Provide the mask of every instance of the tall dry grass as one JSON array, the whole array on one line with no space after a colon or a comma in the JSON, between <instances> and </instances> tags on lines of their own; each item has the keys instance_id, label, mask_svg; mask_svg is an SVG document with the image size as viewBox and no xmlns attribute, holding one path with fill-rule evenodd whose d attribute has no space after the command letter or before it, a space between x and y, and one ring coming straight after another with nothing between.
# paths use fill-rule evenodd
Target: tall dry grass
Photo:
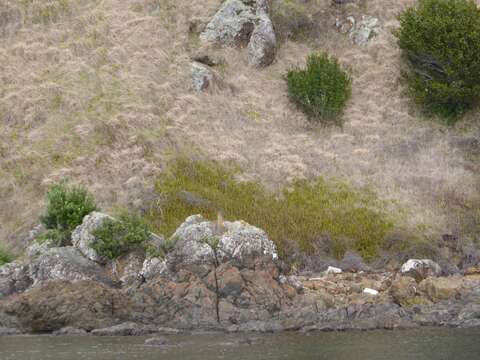
<instances>
[{"instance_id":1,"label":"tall dry grass","mask_svg":"<svg viewBox=\"0 0 480 360\"><path fill-rule=\"evenodd\" d=\"M246 170L244 177L261 179L270 188L279 188L285 183L318 175L345 178L359 185L371 185L385 198L395 200L410 210L410 226L421 224L431 232L465 231L463 220L467 215L476 220L467 207L479 194L479 161L467 156L456 140L480 136L480 129L467 120L479 116L476 112L452 128L421 117L404 94L398 76L401 69L400 53L391 32L397 25L396 15L414 1L373 0L337 8L325 0L312 0L306 5L317 27L304 41L288 41L280 46L275 64L262 71L248 66L243 49L214 49L226 59L226 65L216 70L227 86L204 93L196 93L191 90L188 76L190 56L201 45L189 30L202 25L217 9L222 0L103 0L63 1L69 10L36 22L28 6L46 3L38 0L27 0L22 28L13 36L0 39L0 237L18 244L21 232L37 222L46 185L65 176L85 184L105 206L138 205L149 196L156 176L164 171L165 160L179 153L197 153L221 161L236 163ZM353 94L345 110L343 127L312 127L287 99L283 74L294 65L302 65L311 51L328 51L353 73ZM382 32L365 48L352 45L334 26L335 16L363 13L380 17ZM1 5L16 6L19 2L0 0Z\"/></svg>"}]
</instances>

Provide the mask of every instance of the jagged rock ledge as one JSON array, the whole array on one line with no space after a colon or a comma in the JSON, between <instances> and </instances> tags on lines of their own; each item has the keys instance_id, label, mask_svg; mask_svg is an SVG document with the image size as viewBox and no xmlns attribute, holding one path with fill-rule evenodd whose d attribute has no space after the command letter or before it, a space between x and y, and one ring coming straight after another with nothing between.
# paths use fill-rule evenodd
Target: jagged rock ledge
<instances>
[{"instance_id":1,"label":"jagged rock ledge","mask_svg":"<svg viewBox=\"0 0 480 360\"><path fill-rule=\"evenodd\" d=\"M142 253L131 253L118 260L115 265L98 256L90 246L95 240L92 233L106 215L92 212L75 231L73 246L50 248L48 243L32 245L24 259L0 267L0 335L16 335L22 333L49 332L58 335L128 336L158 334L165 335L194 330L218 330L230 332L319 331L357 329L390 329L423 326L480 326L480 269L473 268L461 275L441 277L439 265L427 259L410 260L402 266L398 273L365 271L351 272L333 267L322 273L306 277L282 273L275 245L262 230L241 221L218 223L207 221L198 215L188 217L172 236L176 241L174 248L164 259L146 256ZM161 243L164 239L152 233L152 242ZM215 239L213 246L207 239Z\"/></svg>"}]
</instances>

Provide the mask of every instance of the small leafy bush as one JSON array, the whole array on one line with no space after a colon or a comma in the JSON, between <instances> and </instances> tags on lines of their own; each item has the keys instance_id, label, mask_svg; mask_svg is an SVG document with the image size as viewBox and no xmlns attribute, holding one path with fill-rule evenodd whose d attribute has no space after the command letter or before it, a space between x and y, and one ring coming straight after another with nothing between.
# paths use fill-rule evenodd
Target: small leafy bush
<instances>
[{"instance_id":1,"label":"small leafy bush","mask_svg":"<svg viewBox=\"0 0 480 360\"><path fill-rule=\"evenodd\" d=\"M8 263L12 261L13 259L9 253L4 249L0 247L0 266L1 266Z\"/></svg>"},{"instance_id":2,"label":"small leafy bush","mask_svg":"<svg viewBox=\"0 0 480 360\"><path fill-rule=\"evenodd\" d=\"M400 28L396 33L399 45L409 65L409 70L405 74L410 93L416 102L423 106L427 113L439 115L454 119L478 103L480 95L480 11L473 0L420 0L419 5L408 9L400 15Z\"/></svg>"},{"instance_id":3,"label":"small leafy bush","mask_svg":"<svg viewBox=\"0 0 480 360\"><path fill-rule=\"evenodd\" d=\"M286 76L289 97L297 106L301 110L313 121L328 122L337 122L351 93L351 77L341 68L336 59L330 57L326 54L319 55L314 54L309 56L306 68L302 69L296 68L289 71Z\"/></svg>"},{"instance_id":4,"label":"small leafy bush","mask_svg":"<svg viewBox=\"0 0 480 360\"><path fill-rule=\"evenodd\" d=\"M385 210L385 204L377 199L374 194L366 190L357 190L345 183L337 181L329 181L319 178L309 181L299 181L277 193L269 192L259 181L237 182L233 171L228 170L215 163L180 159L174 163L169 174L158 180L157 189L163 200L158 208L153 208L148 215L148 219L156 231L167 236L171 235L187 216L199 213L212 220L216 219L218 212L222 212L226 220L243 220L264 230L276 244L281 255L285 258L287 249L292 242L301 251L308 253L314 252L314 244L326 234L334 238L332 251L340 257L348 246L360 252L367 259L374 257L383 244L383 239L393 225L393 221ZM195 201L184 196L185 192L195 195Z\"/></svg>"},{"instance_id":5,"label":"small leafy bush","mask_svg":"<svg viewBox=\"0 0 480 360\"><path fill-rule=\"evenodd\" d=\"M122 213L117 220L111 219L105 219L100 227L93 232L97 241L92 246L99 254L111 260L114 260L127 253L134 250L145 250L150 237L150 233L149 228L145 221L139 216L126 213Z\"/></svg>"},{"instance_id":6,"label":"small leafy bush","mask_svg":"<svg viewBox=\"0 0 480 360\"><path fill-rule=\"evenodd\" d=\"M53 240L58 241L58 245L69 245L71 234L76 227L82 223L84 217L90 213L99 210L92 195L84 188L80 186L69 185L64 181L50 187L47 193L47 206L45 214L41 217L41 221L45 226L49 230L45 236L51 236Z\"/></svg>"}]
</instances>

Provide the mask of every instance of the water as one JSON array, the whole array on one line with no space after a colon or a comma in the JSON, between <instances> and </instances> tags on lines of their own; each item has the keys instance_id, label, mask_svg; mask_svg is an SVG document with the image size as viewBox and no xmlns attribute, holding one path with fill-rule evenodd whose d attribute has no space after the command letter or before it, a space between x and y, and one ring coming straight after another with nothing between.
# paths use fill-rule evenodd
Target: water
<instances>
[{"instance_id":1,"label":"water","mask_svg":"<svg viewBox=\"0 0 480 360\"><path fill-rule=\"evenodd\" d=\"M291 333L260 335L242 335L206 334L190 336L184 335L170 336L166 338L174 345L162 348L145 346L144 342L147 337L64 337L42 336L21 336L0 338L0 360L35 360L52 359L71 360L76 359L126 360L135 359L149 360L153 359L186 360L231 359L259 360L280 359L303 360L307 359L350 360L422 360L426 359L445 360L480 360L480 329L445 329L420 329L395 331L345 332L335 332L306 335ZM251 343L246 342L247 337Z\"/></svg>"}]
</instances>

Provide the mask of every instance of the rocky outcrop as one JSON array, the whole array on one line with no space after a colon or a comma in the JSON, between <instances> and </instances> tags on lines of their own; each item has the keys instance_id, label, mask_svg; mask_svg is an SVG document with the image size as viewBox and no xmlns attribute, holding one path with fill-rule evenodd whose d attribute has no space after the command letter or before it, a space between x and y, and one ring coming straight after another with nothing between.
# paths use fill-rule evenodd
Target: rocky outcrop
<instances>
[{"instance_id":1,"label":"rocky outcrop","mask_svg":"<svg viewBox=\"0 0 480 360\"><path fill-rule=\"evenodd\" d=\"M269 15L270 5L270 1L264 0L250 1L252 0L227 0L207 25L205 30L200 35L200 39L205 42L225 46L243 46L248 45L248 60L251 65L258 67L264 67L270 65L274 60L277 43L274 28Z\"/></svg>"},{"instance_id":2,"label":"rocky outcrop","mask_svg":"<svg viewBox=\"0 0 480 360\"><path fill-rule=\"evenodd\" d=\"M227 0L225 2L207 25L205 31L200 34L201 41L211 42L223 45L230 46L246 45L254 29L256 20L255 9L250 5L251 1L243 0Z\"/></svg>"},{"instance_id":3,"label":"rocky outcrop","mask_svg":"<svg viewBox=\"0 0 480 360\"><path fill-rule=\"evenodd\" d=\"M0 298L8 296L17 293L25 291L32 284L32 280L29 275L28 266L16 261L0 267Z\"/></svg>"},{"instance_id":4,"label":"rocky outcrop","mask_svg":"<svg viewBox=\"0 0 480 360\"><path fill-rule=\"evenodd\" d=\"M424 279L431 276L440 276L442 272L441 267L435 262L429 259L411 259L402 265L400 271L401 273L410 276L414 278L419 282Z\"/></svg>"},{"instance_id":5,"label":"rocky outcrop","mask_svg":"<svg viewBox=\"0 0 480 360\"><path fill-rule=\"evenodd\" d=\"M34 287L50 281L67 281L74 282L82 280L91 280L110 285L114 283L107 269L85 257L74 247L68 246L66 247L52 248L32 260L28 266L28 275L32 282Z\"/></svg>"},{"instance_id":6,"label":"rocky outcrop","mask_svg":"<svg viewBox=\"0 0 480 360\"><path fill-rule=\"evenodd\" d=\"M355 16L351 15L344 18L336 18L336 26L338 30L342 33L348 34L350 38L353 43L362 46L367 46L370 40L377 35L378 35L380 27L380 22L378 18L371 16L367 15Z\"/></svg>"}]
</instances>

